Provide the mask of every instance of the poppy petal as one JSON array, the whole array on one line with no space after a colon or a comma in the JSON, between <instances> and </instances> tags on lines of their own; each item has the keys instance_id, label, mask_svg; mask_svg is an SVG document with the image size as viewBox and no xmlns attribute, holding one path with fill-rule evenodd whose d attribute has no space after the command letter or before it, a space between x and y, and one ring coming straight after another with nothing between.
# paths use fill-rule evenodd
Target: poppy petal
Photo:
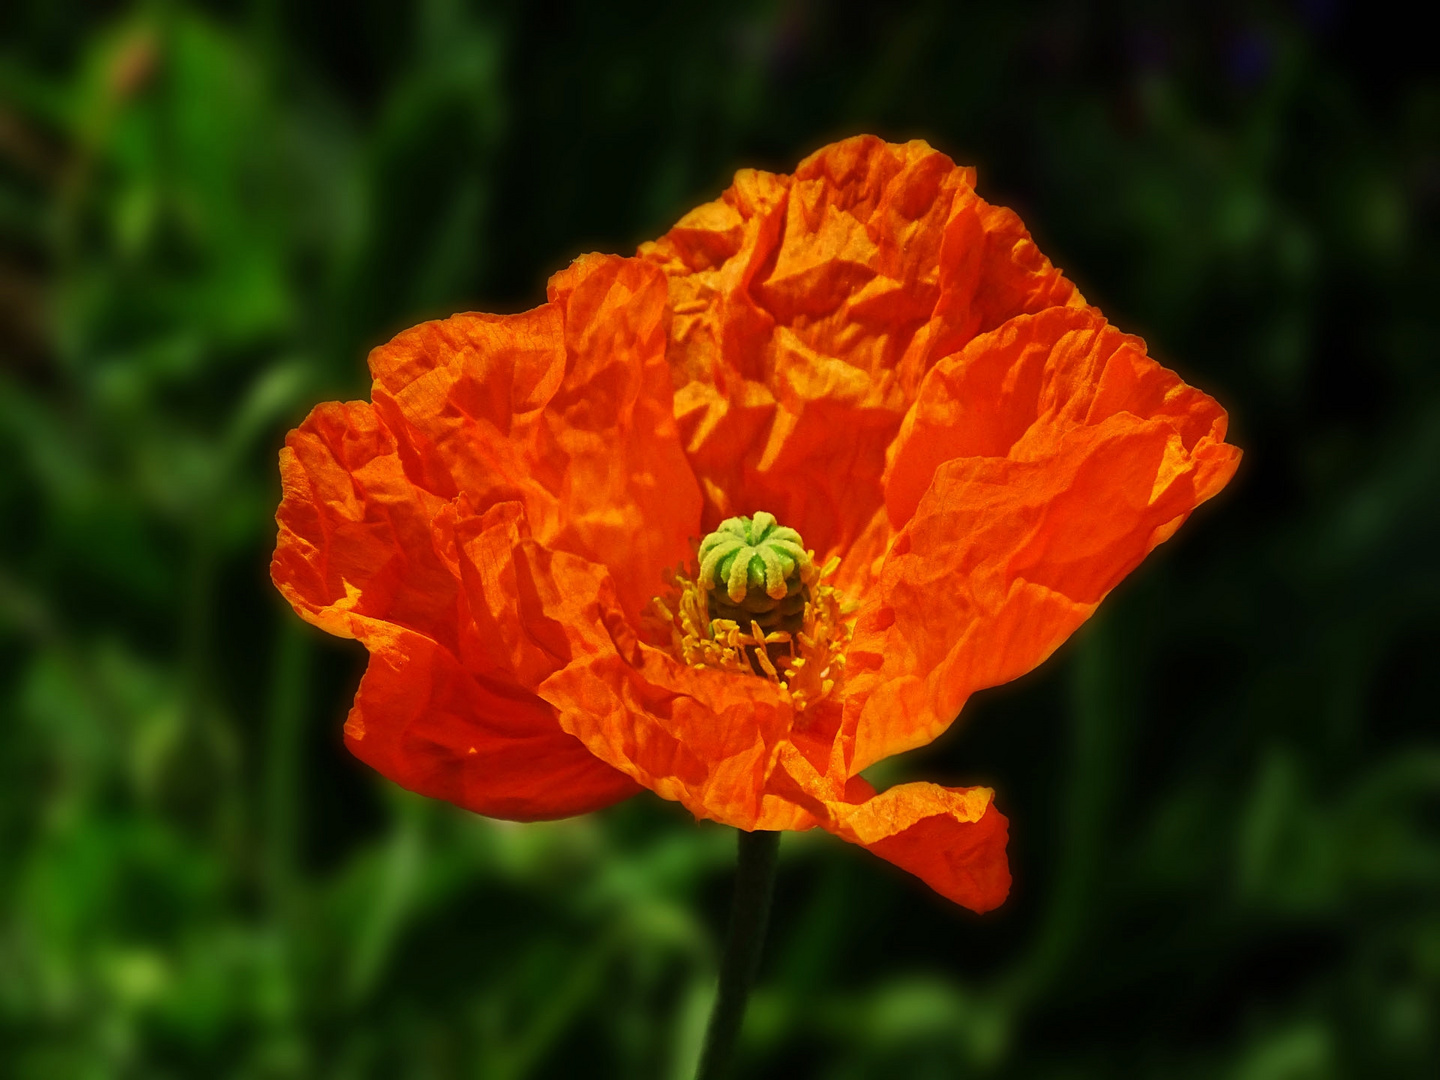
<instances>
[{"instance_id":1,"label":"poppy petal","mask_svg":"<svg viewBox=\"0 0 1440 1080\"><path fill-rule=\"evenodd\" d=\"M1000 906L1012 885L1006 854L1008 822L993 805L993 790L984 787L948 788L924 782L901 784L878 793L859 776L841 786L822 776L800 752L788 747L781 754L772 787L810 811L822 827L845 840L861 846L918 877L943 896L981 914Z\"/></svg>"},{"instance_id":2,"label":"poppy petal","mask_svg":"<svg viewBox=\"0 0 1440 1080\"><path fill-rule=\"evenodd\" d=\"M512 687L489 685L464 668L450 651L414 631L395 628L391 633L371 638L371 658L345 727L346 743L355 756L407 789L492 817L523 821L559 818L604 808L641 790L631 779L602 762L557 724L553 709L538 698Z\"/></svg>"},{"instance_id":3,"label":"poppy petal","mask_svg":"<svg viewBox=\"0 0 1440 1080\"><path fill-rule=\"evenodd\" d=\"M479 514L462 494L436 516L435 533L462 586L459 603L469 630L461 637L463 666L538 696L551 706L559 726L579 739L598 758L665 797L679 801L698 816L753 828L757 820L803 821L804 813L763 799L763 789L778 743L787 737L794 715L777 687L755 676L691 668L643 642L627 619L608 569L567 551L550 550L533 537L520 502L497 503Z\"/></svg>"},{"instance_id":4,"label":"poppy petal","mask_svg":"<svg viewBox=\"0 0 1440 1080\"><path fill-rule=\"evenodd\" d=\"M687 667L659 650L641 644L639 663L627 663L619 655L595 651L579 656L541 685L539 695L555 706L562 727L576 735L595 754L665 798L678 801L699 818L752 830L762 822L798 821L794 811L764 799L766 782L793 718L789 707L767 680Z\"/></svg>"},{"instance_id":5,"label":"poppy petal","mask_svg":"<svg viewBox=\"0 0 1440 1080\"><path fill-rule=\"evenodd\" d=\"M514 317L468 314L419 325L370 353L375 408L394 432L409 475L424 490L448 501L462 492L478 508L513 500L521 503L537 539L549 547L571 551L609 567L626 612L635 619L650 602L665 569L683 562L699 529L700 491L679 444L665 352L668 319L665 278L642 260L596 255L583 257L550 280L550 303Z\"/></svg>"},{"instance_id":6,"label":"poppy petal","mask_svg":"<svg viewBox=\"0 0 1440 1080\"><path fill-rule=\"evenodd\" d=\"M1145 356L1141 341L1118 333L1089 311L1057 311L1017 319L932 369L892 454L889 486L891 523L902 525L859 619L849 656L846 726L852 775L883 757L930 742L950 724L971 692L1016 678L1039 664L1093 611L1105 594L1234 475L1240 452L1223 442L1227 417L1215 402Z\"/></svg>"},{"instance_id":7,"label":"poppy petal","mask_svg":"<svg viewBox=\"0 0 1440 1080\"><path fill-rule=\"evenodd\" d=\"M635 783L592 755L557 723L556 711L533 693L539 682L565 663L569 653L546 653L557 637L532 620L522 641L506 610L484 609L485 590L469 580L476 562L457 555L456 536L487 507L490 542L508 559L509 525L535 523L549 542L613 564L604 574L617 610L631 616L649 602L665 567L681 561L698 526L699 492L676 438L665 355L665 283L658 270L636 259L584 258L551 280L551 303L518 316L463 316L414 328L371 354L375 404L322 405L287 440L281 463L285 491L272 576L299 613L329 631L362 639L374 654L349 728L351 748L401 784L500 816L543 818L603 805L633 791ZM514 630L508 650L497 627ZM474 548L482 536L461 537Z\"/></svg>"},{"instance_id":8,"label":"poppy petal","mask_svg":"<svg viewBox=\"0 0 1440 1080\"><path fill-rule=\"evenodd\" d=\"M271 572L277 587L302 617L332 634L365 639L366 627L376 620L418 630L453 648L456 644L455 609L457 583L432 543L430 521L443 502L414 486L405 474L392 435L367 402L320 404L288 438L279 458L284 496L277 512L279 534Z\"/></svg>"},{"instance_id":9,"label":"poppy petal","mask_svg":"<svg viewBox=\"0 0 1440 1080\"><path fill-rule=\"evenodd\" d=\"M920 141L899 145L859 136L827 147L801 162L793 177L743 170L723 197L688 214L662 240L642 246L641 254L665 268L674 316L670 353L682 439L705 492L705 528L735 513L772 511L822 554L849 551L881 504L885 453L930 364L977 334L1023 312L1084 301L1039 252L1013 212L985 204L973 191L974 174Z\"/></svg>"},{"instance_id":10,"label":"poppy petal","mask_svg":"<svg viewBox=\"0 0 1440 1080\"><path fill-rule=\"evenodd\" d=\"M271 571L276 584L299 614L327 631L363 641L372 655L346 729L347 743L356 755L404 787L494 816L523 820L565 816L608 805L637 791L632 781L597 759L559 727L553 709L517 685L485 677L497 669L493 659L467 669L455 658L472 635L456 613L464 601L457 579L436 547L430 516L445 505L408 481L387 428L366 403L321 405L289 438L281 460L285 497L277 514L281 532Z\"/></svg>"}]
</instances>

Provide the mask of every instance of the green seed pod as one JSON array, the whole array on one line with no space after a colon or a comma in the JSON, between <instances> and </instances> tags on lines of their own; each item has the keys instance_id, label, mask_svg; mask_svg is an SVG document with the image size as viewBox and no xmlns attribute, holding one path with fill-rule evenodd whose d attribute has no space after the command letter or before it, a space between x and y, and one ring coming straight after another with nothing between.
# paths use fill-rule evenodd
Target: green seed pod
<instances>
[{"instance_id":1,"label":"green seed pod","mask_svg":"<svg viewBox=\"0 0 1440 1080\"><path fill-rule=\"evenodd\" d=\"M700 582L705 587L711 619L731 619L747 630L753 620L766 633L777 631L797 632L803 624L804 608L810 596L808 581L813 575L813 564L796 529L779 526L773 514L758 512L752 517L734 517L722 522L718 529L704 538L699 546Z\"/></svg>"}]
</instances>

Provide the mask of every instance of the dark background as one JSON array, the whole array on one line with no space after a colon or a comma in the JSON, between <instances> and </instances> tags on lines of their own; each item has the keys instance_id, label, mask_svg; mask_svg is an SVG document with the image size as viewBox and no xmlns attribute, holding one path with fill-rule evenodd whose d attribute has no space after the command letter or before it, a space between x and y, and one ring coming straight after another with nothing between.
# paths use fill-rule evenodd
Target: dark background
<instances>
[{"instance_id":1,"label":"dark background","mask_svg":"<svg viewBox=\"0 0 1440 1080\"><path fill-rule=\"evenodd\" d=\"M850 133L924 139L979 171L982 195L1018 209L1040 245L1115 322L1228 407L1245 456L1238 478L1107 600L1100 614L1037 673L973 700L964 723L881 778L993 783L1010 822L1015 891L1000 912L973 917L876 859L822 835L786 836L773 933L742 1046L745 1076L1327 1079L1440 1076L1440 745L1435 672L1440 633L1440 92L1433 37L1376 3L1036 4L718 3L686 10L648 3L146 3L14 0L0 13L0 1073L12 1077L686 1077L697 1052L724 919L733 837L647 795L592 817L533 827L491 822L407 795L351 760L339 737L364 652L301 624L267 582L281 437L319 399L366 396L365 350L420 319L461 310L517 311L542 301L545 278L583 250L632 251L750 165L788 171L813 148Z\"/></svg>"}]
</instances>

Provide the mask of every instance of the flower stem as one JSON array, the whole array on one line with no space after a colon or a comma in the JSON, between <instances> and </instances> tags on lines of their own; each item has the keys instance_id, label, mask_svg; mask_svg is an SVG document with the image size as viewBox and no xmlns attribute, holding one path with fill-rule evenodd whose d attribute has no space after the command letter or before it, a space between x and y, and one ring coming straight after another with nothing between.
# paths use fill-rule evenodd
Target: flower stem
<instances>
[{"instance_id":1,"label":"flower stem","mask_svg":"<svg viewBox=\"0 0 1440 1080\"><path fill-rule=\"evenodd\" d=\"M738 860L729 926L720 968L718 993L709 1021L695 1080L722 1080L728 1073L743 1020L749 992L757 970L767 926L774 885L780 833L767 831L738 832Z\"/></svg>"}]
</instances>

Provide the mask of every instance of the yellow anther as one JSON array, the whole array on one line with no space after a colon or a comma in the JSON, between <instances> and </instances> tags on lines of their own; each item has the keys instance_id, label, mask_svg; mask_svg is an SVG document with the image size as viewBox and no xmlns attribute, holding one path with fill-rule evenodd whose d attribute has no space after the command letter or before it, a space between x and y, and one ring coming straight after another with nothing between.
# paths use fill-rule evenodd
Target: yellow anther
<instances>
[{"instance_id":1,"label":"yellow anther","mask_svg":"<svg viewBox=\"0 0 1440 1080\"><path fill-rule=\"evenodd\" d=\"M853 629L853 606L832 586L824 583L840 563L833 557L817 572L811 552L803 552L806 571L800 581L803 591L785 597L783 620L770 611L747 610L773 601L766 590L755 598L747 576L747 594L743 604L716 611L729 600L728 579L734 563L722 565L724 557L712 561L707 575L704 564L714 552L714 544L695 572L674 574L669 601L656 599L655 613L672 640L673 655L691 667L763 678L784 690L798 716L813 708L843 688L844 653ZM772 517L756 514L756 523L775 532ZM724 588L715 588L721 572L726 575ZM761 559L762 574L768 560Z\"/></svg>"}]
</instances>

